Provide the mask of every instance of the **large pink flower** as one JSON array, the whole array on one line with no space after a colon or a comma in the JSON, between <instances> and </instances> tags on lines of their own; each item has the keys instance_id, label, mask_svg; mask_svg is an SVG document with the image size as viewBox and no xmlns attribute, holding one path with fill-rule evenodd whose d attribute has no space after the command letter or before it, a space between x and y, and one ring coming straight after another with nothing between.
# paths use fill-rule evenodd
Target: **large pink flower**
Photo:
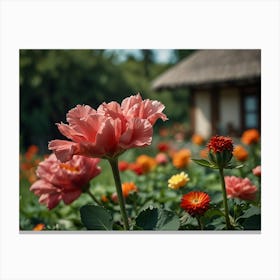
<instances>
[{"instance_id":1,"label":"large pink flower","mask_svg":"<svg viewBox=\"0 0 280 280\"><path fill-rule=\"evenodd\" d=\"M72 160L64 163L60 162L56 157L55 154L51 154L47 159L40 163L36 171L37 175L40 179L35 182L29 189L34 192L34 194L40 197L39 202L46 205L50 209L55 208L61 199L65 204L69 204L79 197L87 183L93 178L100 174L101 168L97 166L100 160L96 158L89 158L81 156L73 156Z\"/></svg>"},{"instance_id":2,"label":"large pink flower","mask_svg":"<svg viewBox=\"0 0 280 280\"><path fill-rule=\"evenodd\" d=\"M253 185L251 181L247 178L245 178L245 179L233 176L227 176L226 175L225 180L227 195L230 198L239 198L245 200L254 200L256 197L257 187Z\"/></svg>"},{"instance_id":3,"label":"large pink flower","mask_svg":"<svg viewBox=\"0 0 280 280\"><path fill-rule=\"evenodd\" d=\"M115 157L127 149L135 147L143 147L151 144L153 131L153 126L157 119L167 120L166 115L162 113L164 105L158 101L142 100L140 94L128 97L122 101L121 106L118 102L103 103L95 110L87 105L78 105L67 113L66 119L69 124L57 124L59 131L71 141L63 140L54 140L49 143L49 149L54 151L58 159L64 162L71 159L73 155L82 155L90 157L110 158Z\"/></svg>"}]
</instances>

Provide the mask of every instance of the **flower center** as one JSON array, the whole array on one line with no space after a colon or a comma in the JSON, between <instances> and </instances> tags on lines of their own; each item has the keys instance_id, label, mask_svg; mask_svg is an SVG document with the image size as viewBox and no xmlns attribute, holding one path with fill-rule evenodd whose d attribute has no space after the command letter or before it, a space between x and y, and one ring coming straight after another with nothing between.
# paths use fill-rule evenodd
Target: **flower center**
<instances>
[{"instance_id":1,"label":"flower center","mask_svg":"<svg viewBox=\"0 0 280 280\"><path fill-rule=\"evenodd\" d=\"M62 163L58 166L63 169L73 173L78 173L80 171L79 167L72 166L68 164L64 163Z\"/></svg>"}]
</instances>

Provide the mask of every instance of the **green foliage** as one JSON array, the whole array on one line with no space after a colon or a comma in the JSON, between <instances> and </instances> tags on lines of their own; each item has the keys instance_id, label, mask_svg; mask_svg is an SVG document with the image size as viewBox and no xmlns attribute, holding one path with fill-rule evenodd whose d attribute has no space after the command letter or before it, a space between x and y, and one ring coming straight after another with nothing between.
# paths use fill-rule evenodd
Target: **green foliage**
<instances>
[{"instance_id":1,"label":"green foliage","mask_svg":"<svg viewBox=\"0 0 280 280\"><path fill-rule=\"evenodd\" d=\"M147 208L140 213L136 219L136 225L137 229L150 230L178 230L180 223L178 216L173 212L167 210L156 208Z\"/></svg>"},{"instance_id":2,"label":"green foliage","mask_svg":"<svg viewBox=\"0 0 280 280\"><path fill-rule=\"evenodd\" d=\"M81 219L82 223L85 225L88 230L112 230L113 226L113 219L111 213L103 207L98 206L94 205L86 205L82 207L81 207L80 211Z\"/></svg>"}]
</instances>

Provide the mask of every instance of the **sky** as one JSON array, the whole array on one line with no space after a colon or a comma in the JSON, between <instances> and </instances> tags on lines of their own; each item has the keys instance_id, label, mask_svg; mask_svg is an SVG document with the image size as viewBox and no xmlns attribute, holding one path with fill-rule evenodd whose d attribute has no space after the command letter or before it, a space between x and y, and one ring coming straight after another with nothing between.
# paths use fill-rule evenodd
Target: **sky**
<instances>
[{"instance_id":1,"label":"sky","mask_svg":"<svg viewBox=\"0 0 280 280\"><path fill-rule=\"evenodd\" d=\"M171 63L174 58L173 54L173 50L167 49L154 49L154 53L156 62L161 63ZM134 58L141 58L141 53L139 49L123 49L121 50L107 50L110 51L116 51L118 52L120 61L124 61L126 59L127 55L132 55L136 57Z\"/></svg>"}]
</instances>

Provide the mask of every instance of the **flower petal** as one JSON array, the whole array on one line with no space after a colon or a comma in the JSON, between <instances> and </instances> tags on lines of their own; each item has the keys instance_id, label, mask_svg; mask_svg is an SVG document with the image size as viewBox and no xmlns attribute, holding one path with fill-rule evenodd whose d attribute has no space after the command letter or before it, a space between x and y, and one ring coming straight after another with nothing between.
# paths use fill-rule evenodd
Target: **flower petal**
<instances>
[{"instance_id":1,"label":"flower petal","mask_svg":"<svg viewBox=\"0 0 280 280\"><path fill-rule=\"evenodd\" d=\"M54 152L56 156L61 162L65 162L70 160L75 154L79 154L79 146L77 143L69 141L63 140L53 140L49 142L48 148Z\"/></svg>"}]
</instances>

